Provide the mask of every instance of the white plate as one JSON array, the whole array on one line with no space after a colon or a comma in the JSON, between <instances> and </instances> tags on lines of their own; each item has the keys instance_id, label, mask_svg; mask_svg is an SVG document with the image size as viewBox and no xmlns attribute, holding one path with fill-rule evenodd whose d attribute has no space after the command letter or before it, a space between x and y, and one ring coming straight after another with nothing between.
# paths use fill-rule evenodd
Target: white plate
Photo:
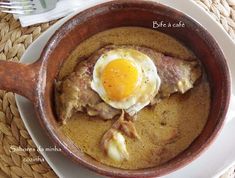
<instances>
[{"instance_id":1,"label":"white plate","mask_svg":"<svg viewBox=\"0 0 235 178\"><path fill-rule=\"evenodd\" d=\"M177 178L175 177L184 178L184 177L191 178L203 178L216 177L224 171L229 166L235 163L235 143L232 138L234 134L235 126L235 119L231 120L233 116L231 111L228 117L231 121L225 125L215 142L198 158L190 164L164 177L169 178ZM171 0L159 0L157 1L177 9L189 15L202 24L214 37L218 42L222 48L231 70L233 81L235 80L235 60L233 60L235 55L235 46L229 37L221 27L216 23L202 10L192 1L183 0L179 1ZM59 152L42 152L42 154L49 164L60 178L83 178L102 177L88 170L73 162ZM53 145L43 131L36 118L32 104L26 99L20 96L16 96L16 99L19 110L25 125L29 133L36 145L44 148L49 147L53 147ZM31 63L35 60L38 59L42 49L50 37L65 21L78 12L77 12L68 17L67 17L59 21L44 33L27 49L20 62L27 63ZM100 0L95 3L86 2L78 11L83 10L90 6L103 1ZM235 93L234 86L235 82L233 82L233 96ZM235 109L235 104L232 105L234 111Z\"/></svg>"}]
</instances>

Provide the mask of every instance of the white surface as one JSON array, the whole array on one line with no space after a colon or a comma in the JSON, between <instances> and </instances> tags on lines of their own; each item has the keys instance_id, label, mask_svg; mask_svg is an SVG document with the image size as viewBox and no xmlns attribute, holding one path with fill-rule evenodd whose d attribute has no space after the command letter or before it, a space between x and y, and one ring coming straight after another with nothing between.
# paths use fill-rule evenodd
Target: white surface
<instances>
[{"instance_id":1,"label":"white surface","mask_svg":"<svg viewBox=\"0 0 235 178\"><path fill-rule=\"evenodd\" d=\"M230 122L227 122L222 131L214 143L197 159L187 166L165 176L165 178L205 178L216 177L222 173L226 168L232 164L235 164L235 143L233 138L235 127L235 115L231 111L229 115ZM208 15L192 2L187 0L176 1L174 0L158 0L158 1L182 11L195 19L208 29L218 42L222 48L231 70L233 79L233 96L235 93L234 87L235 81L235 60L233 60L235 55L235 46L228 36ZM58 152L42 152L43 156L58 175L62 178L83 178L102 177L95 174L73 162ZM37 146L48 147L52 146L50 141L43 131L34 113L32 104L27 100L17 95L16 99L22 118L33 140ZM30 59L38 59L39 56L43 47L51 35L68 17L61 20L43 34L29 47L22 58L22 62L27 63L34 62ZM230 110L235 110L235 104L232 104Z\"/></svg>"},{"instance_id":2,"label":"white surface","mask_svg":"<svg viewBox=\"0 0 235 178\"><path fill-rule=\"evenodd\" d=\"M94 1L99 1L97 0L86 0L88 1L80 0L59 0L57 3L55 8L49 11L43 13L32 15L17 15L17 16L19 19L22 26L24 27L40 23L47 22L53 20L58 19L72 13L73 12L81 7L82 7Z\"/></svg>"}]
</instances>

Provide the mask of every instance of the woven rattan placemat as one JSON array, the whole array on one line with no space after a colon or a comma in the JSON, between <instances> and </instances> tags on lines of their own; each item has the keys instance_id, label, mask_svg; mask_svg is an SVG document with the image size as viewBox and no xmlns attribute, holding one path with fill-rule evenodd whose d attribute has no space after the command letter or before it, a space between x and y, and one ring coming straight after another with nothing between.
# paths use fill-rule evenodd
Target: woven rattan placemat
<instances>
[{"instance_id":1,"label":"woven rattan placemat","mask_svg":"<svg viewBox=\"0 0 235 178\"><path fill-rule=\"evenodd\" d=\"M21 177L26 178L32 177L39 178L45 177L49 178L56 177L55 174L45 161L41 161L39 152L33 151L23 151L11 152L12 148L10 147L36 148L25 127L20 117L15 101L14 94L10 92L0 91L0 169L0 178L10 177L15 178ZM44 31L50 26L53 22L33 26L26 28L22 28L19 22L14 19L12 15L0 13L0 60L7 60L18 61L28 46ZM235 42L235 0L196 0L197 4L204 9L217 20L221 26L225 29ZM234 170L232 167L222 178L234 177ZM31 158L35 161L24 161L26 158Z\"/></svg>"}]
</instances>

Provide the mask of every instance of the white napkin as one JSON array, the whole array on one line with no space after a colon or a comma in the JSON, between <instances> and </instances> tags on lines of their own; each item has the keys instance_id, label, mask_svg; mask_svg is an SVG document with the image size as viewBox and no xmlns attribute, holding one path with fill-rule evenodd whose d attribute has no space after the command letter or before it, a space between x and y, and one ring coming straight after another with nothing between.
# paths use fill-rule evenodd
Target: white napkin
<instances>
[{"instance_id":1,"label":"white napkin","mask_svg":"<svg viewBox=\"0 0 235 178\"><path fill-rule=\"evenodd\" d=\"M98 0L59 0L56 5L56 8L50 11L44 13L33 15L24 15L26 16L21 15L16 17L19 18L22 27L24 27L40 23L46 22L60 18L65 16L89 4L100 1Z\"/></svg>"}]
</instances>

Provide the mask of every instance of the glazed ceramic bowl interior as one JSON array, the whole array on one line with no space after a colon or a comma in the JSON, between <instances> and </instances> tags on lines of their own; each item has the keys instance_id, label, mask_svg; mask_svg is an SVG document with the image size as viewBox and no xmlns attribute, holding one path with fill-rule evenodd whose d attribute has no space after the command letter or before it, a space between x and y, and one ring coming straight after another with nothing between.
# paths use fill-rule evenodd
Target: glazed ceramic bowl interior
<instances>
[{"instance_id":1,"label":"glazed ceramic bowl interior","mask_svg":"<svg viewBox=\"0 0 235 178\"><path fill-rule=\"evenodd\" d=\"M229 72L223 54L216 43L208 32L192 19L181 13L175 10L157 3L137 0L129 1L120 0L105 3L81 12L65 23L52 37L45 48L41 56L42 65L39 73L35 107L40 118L41 123L54 143L58 145L68 157L97 172L108 176L119 177L148 177L166 174L187 164L197 157L209 144L214 138L222 126L227 109L230 95L230 89ZM183 152L173 159L160 166L146 169L134 170L124 170L107 166L97 161L80 151L60 130L54 110L54 82L63 63L77 46L86 39L102 31L113 28L125 26L138 26L160 31L169 35L177 39L193 51L204 67L208 76L211 88L211 110L205 127L197 139ZM153 29L153 21L161 21L173 23L177 23L181 21L185 24L185 28L163 28Z\"/></svg>"}]
</instances>

